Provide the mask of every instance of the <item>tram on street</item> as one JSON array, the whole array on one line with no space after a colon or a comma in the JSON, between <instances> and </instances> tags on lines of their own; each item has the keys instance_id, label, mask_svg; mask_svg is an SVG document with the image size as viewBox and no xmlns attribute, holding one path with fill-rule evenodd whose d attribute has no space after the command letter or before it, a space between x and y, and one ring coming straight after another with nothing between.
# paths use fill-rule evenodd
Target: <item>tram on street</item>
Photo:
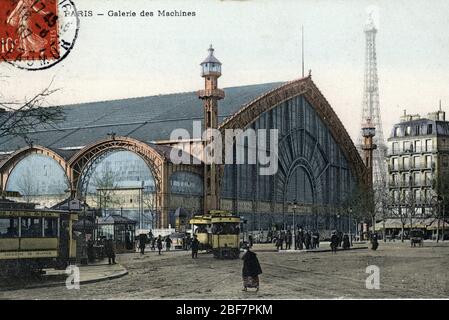
<instances>
[{"instance_id":1,"label":"tram on street","mask_svg":"<svg viewBox=\"0 0 449 320\"><path fill-rule=\"evenodd\" d=\"M221 259L228 258L235 259L239 258L240 250L240 218L227 211L211 211L211 225L212 241L211 246L214 257Z\"/></svg>"},{"instance_id":2,"label":"tram on street","mask_svg":"<svg viewBox=\"0 0 449 320\"><path fill-rule=\"evenodd\" d=\"M16 202L4 199L0 199L0 273L19 273L25 271L39 271L45 268L64 268L76 259L76 240L73 238L72 231L73 222L77 220L77 214L68 211L56 210L36 209L34 205Z\"/></svg>"},{"instance_id":3,"label":"tram on street","mask_svg":"<svg viewBox=\"0 0 449 320\"><path fill-rule=\"evenodd\" d=\"M210 250L211 248L211 235L210 231L211 225L211 217L209 216L195 216L188 222L192 225L193 225L192 231L197 237L198 242L199 240L199 250Z\"/></svg>"},{"instance_id":4,"label":"tram on street","mask_svg":"<svg viewBox=\"0 0 449 320\"><path fill-rule=\"evenodd\" d=\"M238 258L240 253L240 217L237 216L228 211L218 210L210 210L207 215L199 216L195 216L188 222L193 225L193 231L200 243L199 249L209 251L213 253L214 257L221 259L228 258Z\"/></svg>"}]
</instances>

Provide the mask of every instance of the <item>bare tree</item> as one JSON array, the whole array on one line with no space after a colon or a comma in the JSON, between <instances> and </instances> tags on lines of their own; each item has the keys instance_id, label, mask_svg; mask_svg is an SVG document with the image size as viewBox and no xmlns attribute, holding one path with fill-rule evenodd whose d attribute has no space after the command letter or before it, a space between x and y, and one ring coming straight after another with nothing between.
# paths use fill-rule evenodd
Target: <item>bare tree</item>
<instances>
[{"instance_id":1,"label":"bare tree","mask_svg":"<svg viewBox=\"0 0 449 320\"><path fill-rule=\"evenodd\" d=\"M59 89L50 89L51 83L48 87L24 102L4 101L0 101L0 138L8 136L13 137L21 137L29 144L33 143L30 137L32 130L39 126L48 127L54 127L56 123L64 119L64 114L61 107L46 107L47 98Z\"/></svg>"},{"instance_id":2,"label":"bare tree","mask_svg":"<svg viewBox=\"0 0 449 320\"><path fill-rule=\"evenodd\" d=\"M150 213L151 216L150 221L151 219L152 226L154 229L157 211L156 208L156 196L154 193L150 192L142 192L142 200L145 208L147 208ZM143 214L145 218L145 216L145 212L141 213ZM146 218L150 218L148 217L146 217Z\"/></svg>"},{"instance_id":3,"label":"bare tree","mask_svg":"<svg viewBox=\"0 0 449 320\"><path fill-rule=\"evenodd\" d=\"M93 200L96 204L102 208L106 209L112 207L121 205L120 197L116 197L116 190L118 187L118 182L113 170L107 167L102 170L96 173L92 178L92 185L96 190L97 200Z\"/></svg>"},{"instance_id":4,"label":"bare tree","mask_svg":"<svg viewBox=\"0 0 449 320\"><path fill-rule=\"evenodd\" d=\"M410 231L413 227L413 223L414 219L417 215L417 211L419 208L417 200L412 190L406 190L409 192L403 192L399 193L398 199L395 199L393 203L394 210L393 212L397 215L401 222L401 240L403 243L404 239L405 227L408 222L410 225Z\"/></svg>"},{"instance_id":5,"label":"bare tree","mask_svg":"<svg viewBox=\"0 0 449 320\"><path fill-rule=\"evenodd\" d=\"M27 203L31 202L31 197L39 194L39 189L38 185L36 181L33 177L33 175L29 168L26 168L26 171L20 178L17 182L17 190L25 199Z\"/></svg>"},{"instance_id":6,"label":"bare tree","mask_svg":"<svg viewBox=\"0 0 449 320\"><path fill-rule=\"evenodd\" d=\"M356 224L361 223L359 222L371 223L376 220L374 218L375 215L373 191L369 189L365 186L360 185L354 188L344 203L342 208L345 213L350 213Z\"/></svg>"},{"instance_id":7,"label":"bare tree","mask_svg":"<svg viewBox=\"0 0 449 320\"><path fill-rule=\"evenodd\" d=\"M436 199L438 206L437 214L436 217L438 218L437 235L437 240L439 240L440 234L440 227L442 228L442 236L444 241L445 225L445 220L448 216L449 206L449 172L441 172L438 176L434 181L434 187L436 194ZM440 219L443 221L443 225L440 226Z\"/></svg>"}]
</instances>

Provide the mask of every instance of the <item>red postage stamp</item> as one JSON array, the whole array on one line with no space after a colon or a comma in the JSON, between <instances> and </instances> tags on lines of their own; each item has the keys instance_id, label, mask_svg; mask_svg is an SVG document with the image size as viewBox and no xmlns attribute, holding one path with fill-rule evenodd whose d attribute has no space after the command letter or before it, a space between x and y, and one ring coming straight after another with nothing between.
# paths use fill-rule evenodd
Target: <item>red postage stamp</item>
<instances>
[{"instance_id":1,"label":"red postage stamp","mask_svg":"<svg viewBox=\"0 0 449 320\"><path fill-rule=\"evenodd\" d=\"M23 69L34 70L45 69L55 64L64 58L71 50L77 36L79 21L74 4L71 0L2 0L0 3L0 31L1 47L0 49L1 59Z\"/></svg>"}]
</instances>

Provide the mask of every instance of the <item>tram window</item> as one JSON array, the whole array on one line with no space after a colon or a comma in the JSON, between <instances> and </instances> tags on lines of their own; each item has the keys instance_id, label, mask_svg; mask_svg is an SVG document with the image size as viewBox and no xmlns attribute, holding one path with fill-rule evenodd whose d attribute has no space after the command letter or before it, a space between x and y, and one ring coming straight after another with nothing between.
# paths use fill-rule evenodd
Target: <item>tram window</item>
<instances>
[{"instance_id":1,"label":"tram window","mask_svg":"<svg viewBox=\"0 0 449 320\"><path fill-rule=\"evenodd\" d=\"M45 237L57 237L57 219L55 218L44 218L44 233Z\"/></svg>"},{"instance_id":2,"label":"tram window","mask_svg":"<svg viewBox=\"0 0 449 320\"><path fill-rule=\"evenodd\" d=\"M195 232L196 233L207 233L207 229L206 226L202 225L198 226Z\"/></svg>"},{"instance_id":3,"label":"tram window","mask_svg":"<svg viewBox=\"0 0 449 320\"><path fill-rule=\"evenodd\" d=\"M240 232L239 226L234 224L226 223L222 223L224 224L214 224L212 229L212 233L217 234L239 234Z\"/></svg>"},{"instance_id":4,"label":"tram window","mask_svg":"<svg viewBox=\"0 0 449 320\"><path fill-rule=\"evenodd\" d=\"M0 218L0 238L7 238L18 237L18 219L16 218Z\"/></svg>"},{"instance_id":5,"label":"tram window","mask_svg":"<svg viewBox=\"0 0 449 320\"><path fill-rule=\"evenodd\" d=\"M42 237L42 219L40 218L21 218L21 236L24 237Z\"/></svg>"}]
</instances>

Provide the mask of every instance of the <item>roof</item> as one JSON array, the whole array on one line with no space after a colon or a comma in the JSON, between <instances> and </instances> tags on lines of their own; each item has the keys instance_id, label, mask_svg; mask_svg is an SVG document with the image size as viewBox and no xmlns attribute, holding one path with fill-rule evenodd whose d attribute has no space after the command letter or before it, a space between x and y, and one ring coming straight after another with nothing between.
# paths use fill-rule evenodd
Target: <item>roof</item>
<instances>
[{"instance_id":1,"label":"roof","mask_svg":"<svg viewBox=\"0 0 449 320\"><path fill-rule=\"evenodd\" d=\"M437 228L438 219L434 218L412 218L412 228L427 228L427 230L432 230ZM402 223L400 218L386 218L385 221L385 228L387 229L396 228L394 229L402 228ZM376 223L376 230L383 230L384 223L382 221ZM404 224L404 228L410 228L410 220L411 219L407 218ZM444 220L440 219L440 228L443 224L443 221Z\"/></svg>"},{"instance_id":2,"label":"roof","mask_svg":"<svg viewBox=\"0 0 449 320\"><path fill-rule=\"evenodd\" d=\"M208 57L201 63L201 65L207 63L216 63L221 65L221 62L215 57L213 53L214 51L213 46L212 48L212 44L209 49L208 48L209 53Z\"/></svg>"},{"instance_id":3,"label":"roof","mask_svg":"<svg viewBox=\"0 0 449 320\"><path fill-rule=\"evenodd\" d=\"M107 137L109 133L114 133L118 136L126 136L145 142L149 142L170 139L170 134L174 128L183 128L192 133L193 120L202 121L203 117L202 101L198 99L196 92L180 93L86 103L61 106L66 118L54 127L37 126L30 134L34 144L54 149L81 147ZM219 103L219 123L239 110L242 106L274 88L281 86L281 82L225 88L226 98ZM7 136L0 138L0 152L4 152L16 150L27 145L23 138ZM74 150L66 150L67 156L72 154Z\"/></svg>"},{"instance_id":4,"label":"roof","mask_svg":"<svg viewBox=\"0 0 449 320\"><path fill-rule=\"evenodd\" d=\"M390 135L389 139L402 138L408 138L411 136L449 136L449 121L433 120L425 118L415 119L416 120L405 121L395 124L392 129ZM410 131L408 135L407 133L406 135L408 126Z\"/></svg>"},{"instance_id":5,"label":"roof","mask_svg":"<svg viewBox=\"0 0 449 320\"><path fill-rule=\"evenodd\" d=\"M98 224L135 224L138 222L136 221L123 216L111 214L105 217L100 217L98 220Z\"/></svg>"}]
</instances>

